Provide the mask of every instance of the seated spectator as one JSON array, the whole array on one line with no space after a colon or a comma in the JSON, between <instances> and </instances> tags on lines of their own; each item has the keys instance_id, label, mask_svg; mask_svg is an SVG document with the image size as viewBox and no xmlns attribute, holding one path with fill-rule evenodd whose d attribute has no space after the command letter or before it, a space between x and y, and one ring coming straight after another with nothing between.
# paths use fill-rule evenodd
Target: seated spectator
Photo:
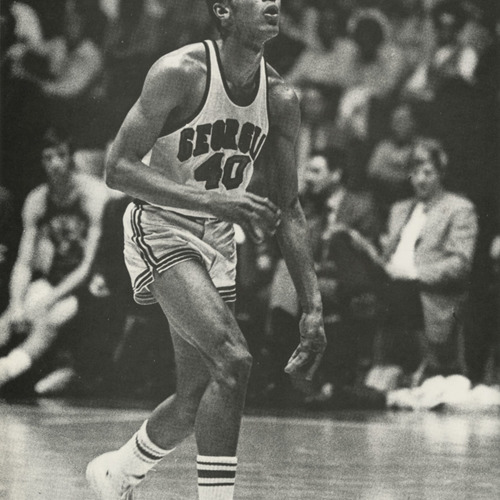
<instances>
[{"instance_id":1,"label":"seated spectator","mask_svg":"<svg viewBox=\"0 0 500 500\"><path fill-rule=\"evenodd\" d=\"M347 162L351 182L359 188L364 188L366 181L366 167L374 144L378 138L377 133L384 125L387 108L398 89L406 70L406 64L401 50L390 42L388 21L378 10L363 10L353 16L348 27L353 47L348 58L345 89L339 103L336 119L336 141L341 148L347 151L348 157Z\"/></svg>"},{"instance_id":2,"label":"seated spectator","mask_svg":"<svg viewBox=\"0 0 500 500\"><path fill-rule=\"evenodd\" d=\"M42 153L42 164L48 180L30 193L23 207L23 234L17 259L12 274L10 286L10 305L0 319L0 346L7 347L13 334L22 340L7 356L0 358L0 387L29 370L32 365L44 355L55 340L62 326L75 316L78 309L78 293L89 277L101 234L101 222L103 209L107 195L106 189L97 181L74 171L71 147L69 141L50 130L44 137Z\"/></svg>"},{"instance_id":3,"label":"seated spectator","mask_svg":"<svg viewBox=\"0 0 500 500\"><path fill-rule=\"evenodd\" d=\"M326 87L345 87L347 83L346 74L348 67L349 56L354 50L353 44L341 35L342 12L337 5L332 3L327 5L321 12L317 22L317 42L302 52L295 64L286 76L286 81L299 88L314 85L320 85Z\"/></svg>"},{"instance_id":4,"label":"seated spectator","mask_svg":"<svg viewBox=\"0 0 500 500\"><path fill-rule=\"evenodd\" d=\"M346 84L347 89L362 89L367 95L382 98L389 96L396 91L401 83L407 69L403 54L400 48L391 43L390 36L390 27L388 19L378 10L362 10L351 18L348 25L348 32L354 45L349 57Z\"/></svg>"},{"instance_id":5,"label":"seated spectator","mask_svg":"<svg viewBox=\"0 0 500 500\"><path fill-rule=\"evenodd\" d=\"M335 337L337 330L335 325L338 320L338 315L343 312L339 306L339 292L338 274L335 270L335 264L332 260L331 235L340 228L354 231L369 240L374 241L378 238L379 226L375 208L370 196L366 193L354 192L347 187L341 166L341 155L323 151L317 151L312 153L305 167L301 198L310 231L310 241L319 277L325 315L325 328L330 337ZM270 292L271 341L270 350L272 362L276 367L281 366L278 357L285 355L292 346L293 337L292 332L298 330L298 302L290 276L283 261L278 261ZM332 349L326 352L323 372L329 372L325 377L330 379L331 371L335 370L336 375L343 371L345 364L339 361L334 353L338 346L337 338L332 344ZM273 387L279 391L289 383L281 370L273 374ZM345 342L340 356L348 356L344 359L352 359L352 353L357 353L353 343ZM341 340L346 341L349 336L346 328L345 335Z\"/></svg>"},{"instance_id":6,"label":"seated spectator","mask_svg":"<svg viewBox=\"0 0 500 500\"><path fill-rule=\"evenodd\" d=\"M445 78L453 74L465 79L470 79L473 75L477 59L475 53L461 45L459 35L467 20L465 11L462 4L454 0L444 0L437 3L432 10L431 15L435 33L435 45L432 49L428 58L421 63L416 69L405 85L406 94L418 100L430 101L434 99L436 90Z\"/></svg>"},{"instance_id":7,"label":"seated spectator","mask_svg":"<svg viewBox=\"0 0 500 500\"><path fill-rule=\"evenodd\" d=\"M114 137L126 115L139 96L146 76L153 63L161 56L182 46L209 38L213 28L208 11L198 0L185 0L175 2L170 0L120 0L107 33L105 46L107 78L107 95L109 99L110 131Z\"/></svg>"},{"instance_id":8,"label":"seated spectator","mask_svg":"<svg viewBox=\"0 0 500 500\"><path fill-rule=\"evenodd\" d=\"M323 394L328 387L341 387L354 384L359 364L371 358L370 347L372 341L375 298L375 292L380 285L383 274L356 247L355 241L362 240L374 245L379 236L381 227L377 209L370 194L350 189L340 156L321 154L312 157L311 166L327 168L328 191L321 217L311 224L311 242L323 303L325 318L325 332L329 341L319 373L323 386Z\"/></svg>"},{"instance_id":9,"label":"seated spectator","mask_svg":"<svg viewBox=\"0 0 500 500\"><path fill-rule=\"evenodd\" d=\"M23 53L38 40L39 31L31 25L32 17L27 23L20 4L6 1L1 1L0 6L1 29L0 34L0 107L1 111L0 142L1 146L0 151L0 183L12 194L16 212L20 210L27 193L42 181L42 177L38 173L38 143L45 129L45 113L42 107L43 99L34 84L20 79L18 68ZM25 33L33 27L33 38L27 38ZM23 27L18 30L19 22Z\"/></svg>"},{"instance_id":10,"label":"seated spectator","mask_svg":"<svg viewBox=\"0 0 500 500\"><path fill-rule=\"evenodd\" d=\"M297 161L299 184L299 192L303 189L302 184L305 178L302 171L307 164L313 151L331 148L334 138L335 95L329 88L318 85L313 85L302 88L300 93L301 99L302 120L297 141Z\"/></svg>"},{"instance_id":11,"label":"seated spectator","mask_svg":"<svg viewBox=\"0 0 500 500\"><path fill-rule=\"evenodd\" d=\"M384 12L388 15L392 27L394 43L402 49L406 60L413 69L422 59L423 54L425 54L432 42L432 28L430 25L424 4L421 0L383 0Z\"/></svg>"},{"instance_id":12,"label":"seated spectator","mask_svg":"<svg viewBox=\"0 0 500 500\"><path fill-rule=\"evenodd\" d=\"M96 105L103 68L103 57L99 44L103 23L103 17L94 0L80 1L68 0L65 5L64 36L54 38L35 48L30 48L23 57L22 70L24 78L36 83L48 100L47 107L52 116L52 120L59 128L68 130L76 147L81 148L96 147L105 143L106 139L99 136L100 128L96 122L99 109Z\"/></svg>"},{"instance_id":13,"label":"seated spectator","mask_svg":"<svg viewBox=\"0 0 500 500\"><path fill-rule=\"evenodd\" d=\"M386 273L391 279L386 288L383 299L385 307L384 330L386 346L396 343L397 335L406 345L406 349L416 333L420 331L420 364L413 377L413 383L417 384L428 375L462 373L464 368L459 339L460 329L463 325L463 310L470 282L470 276L477 235L477 219L474 207L469 200L445 190L443 181L446 170L447 158L439 143L432 140L418 140L411 156L412 169L411 180L415 196L392 206L387 233L382 242ZM384 352L385 361L391 352Z\"/></svg>"},{"instance_id":14,"label":"seated spectator","mask_svg":"<svg viewBox=\"0 0 500 500\"><path fill-rule=\"evenodd\" d=\"M411 195L410 172L410 165L409 160L416 136L416 123L414 113L410 105L402 102L392 111L390 123L390 134L388 138L380 142L376 147L369 162L367 173L371 189L380 208L385 218L389 211L390 206L397 201L407 197Z\"/></svg>"}]
</instances>

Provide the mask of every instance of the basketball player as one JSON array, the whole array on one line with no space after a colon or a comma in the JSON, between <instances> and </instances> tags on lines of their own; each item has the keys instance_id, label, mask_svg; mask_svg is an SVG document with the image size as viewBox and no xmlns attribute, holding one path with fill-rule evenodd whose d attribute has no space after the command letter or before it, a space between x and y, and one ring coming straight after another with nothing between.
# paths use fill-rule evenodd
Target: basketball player
<instances>
[{"instance_id":1,"label":"basketball player","mask_svg":"<svg viewBox=\"0 0 500 500\"><path fill-rule=\"evenodd\" d=\"M300 343L285 369L311 378L319 363L325 344L321 300L307 242L306 225L298 199L294 148L299 126L299 107L295 94L263 59L263 44L278 33L280 0L206 0L223 38L189 46L162 57L149 72L141 96L126 118L110 151L107 167L107 184L138 199L125 212L125 258L132 280L136 302L144 304L158 302L169 320L176 358L177 393L159 405L130 441L118 450L97 457L87 468L88 480L99 499L131 499L132 490L156 464L194 431L198 450L198 491L200 500L233 498L237 462L236 453L241 419L252 360L244 338L234 318L231 305L235 298L235 248L233 224L238 224L256 241L266 233L276 234L297 289L302 309ZM264 167L270 200L245 192L257 158L266 144Z\"/></svg>"},{"instance_id":2,"label":"basketball player","mask_svg":"<svg viewBox=\"0 0 500 500\"><path fill-rule=\"evenodd\" d=\"M0 319L0 347L7 345L14 332L25 336L25 340L8 354L0 359L0 387L24 373L45 354L56 338L62 326L76 315L78 308L77 292L85 283L90 274L100 238L103 212L108 195L104 184L90 177L75 171L70 141L53 130L49 130L44 136L42 144L42 163L48 181L34 189L28 196L23 208L23 234L17 259L12 273L10 285L10 305Z\"/></svg>"}]
</instances>

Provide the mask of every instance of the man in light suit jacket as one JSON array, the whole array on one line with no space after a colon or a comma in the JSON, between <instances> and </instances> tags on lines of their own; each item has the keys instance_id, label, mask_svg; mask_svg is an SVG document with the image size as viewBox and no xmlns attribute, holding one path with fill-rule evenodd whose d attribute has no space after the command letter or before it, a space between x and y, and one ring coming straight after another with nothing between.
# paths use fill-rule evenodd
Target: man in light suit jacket
<instances>
[{"instance_id":1,"label":"man in light suit jacket","mask_svg":"<svg viewBox=\"0 0 500 500\"><path fill-rule=\"evenodd\" d=\"M462 324L478 228L477 218L473 204L459 195L446 191L443 185L443 179L446 172L447 158L438 142L428 139L422 139L416 143L412 156L411 182L415 193L414 197L395 204L391 209L387 231L382 242L385 269L390 278L385 291L385 313L386 324L396 328L407 328L421 331L420 348L421 363L413 377L413 383L418 384L426 375L437 374L464 373L464 368L459 349L458 332Z\"/></svg>"}]
</instances>

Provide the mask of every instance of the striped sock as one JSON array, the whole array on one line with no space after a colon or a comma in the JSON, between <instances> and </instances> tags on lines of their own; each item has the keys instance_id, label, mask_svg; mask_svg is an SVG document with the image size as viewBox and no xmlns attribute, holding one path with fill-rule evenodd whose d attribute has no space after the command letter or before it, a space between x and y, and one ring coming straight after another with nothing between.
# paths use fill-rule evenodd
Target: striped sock
<instances>
[{"instance_id":1,"label":"striped sock","mask_svg":"<svg viewBox=\"0 0 500 500\"><path fill-rule=\"evenodd\" d=\"M147 434L146 429L147 419L139 429L126 444L116 451L116 459L115 464L119 471L126 476L133 476L137 479L142 479L150 469L154 467L159 461L173 450L165 450L159 447L152 442Z\"/></svg>"},{"instance_id":2,"label":"striped sock","mask_svg":"<svg viewBox=\"0 0 500 500\"><path fill-rule=\"evenodd\" d=\"M198 455L197 460L199 500L232 500L234 493L235 479L237 464L237 457L220 457L204 456Z\"/></svg>"}]
</instances>

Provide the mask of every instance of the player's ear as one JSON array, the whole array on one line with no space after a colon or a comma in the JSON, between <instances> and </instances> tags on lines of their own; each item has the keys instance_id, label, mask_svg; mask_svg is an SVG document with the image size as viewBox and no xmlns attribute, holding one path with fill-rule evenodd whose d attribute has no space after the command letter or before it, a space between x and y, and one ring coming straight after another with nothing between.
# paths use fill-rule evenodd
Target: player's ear
<instances>
[{"instance_id":1,"label":"player's ear","mask_svg":"<svg viewBox=\"0 0 500 500\"><path fill-rule=\"evenodd\" d=\"M229 15L229 10L226 4L222 2L218 2L213 5L213 10L215 15L219 20L220 21L224 21L228 19Z\"/></svg>"}]
</instances>

